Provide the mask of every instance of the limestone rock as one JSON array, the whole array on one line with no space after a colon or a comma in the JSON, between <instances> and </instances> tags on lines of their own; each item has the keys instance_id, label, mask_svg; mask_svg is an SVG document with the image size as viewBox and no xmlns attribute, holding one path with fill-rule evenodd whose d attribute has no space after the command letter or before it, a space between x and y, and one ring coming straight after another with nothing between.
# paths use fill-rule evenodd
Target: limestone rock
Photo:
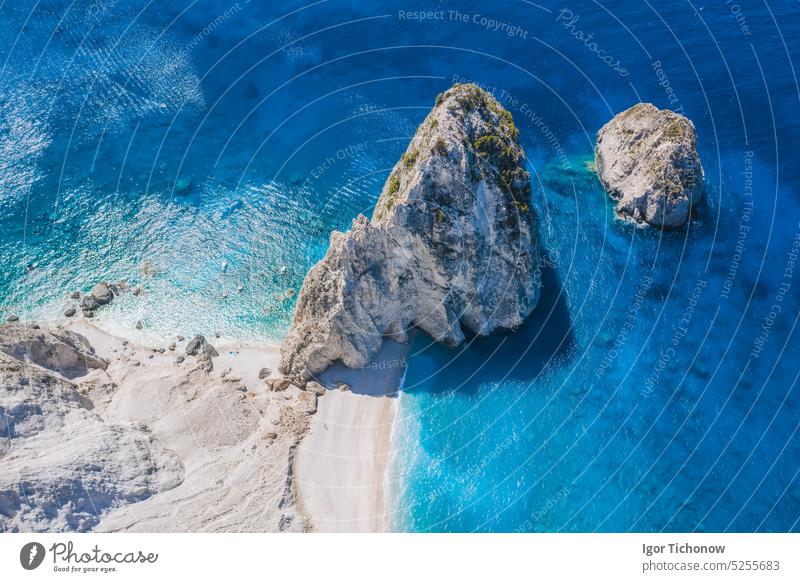
<instances>
[{"instance_id":1,"label":"limestone rock","mask_svg":"<svg viewBox=\"0 0 800 582\"><path fill-rule=\"evenodd\" d=\"M191 356L203 354L209 357L216 357L219 355L216 349L209 343L207 341L204 336L199 334L187 343L185 354Z\"/></svg>"},{"instance_id":2,"label":"limestone rock","mask_svg":"<svg viewBox=\"0 0 800 582\"><path fill-rule=\"evenodd\" d=\"M312 393L317 396L321 396L325 393L326 389L323 385L314 381L310 381L305 384L304 390Z\"/></svg>"},{"instance_id":3,"label":"limestone rock","mask_svg":"<svg viewBox=\"0 0 800 582\"><path fill-rule=\"evenodd\" d=\"M457 85L440 96L386 182L371 221L359 215L348 233L333 232L326 256L309 271L299 294L291 328L282 346L280 371L303 383L338 360L353 368L365 366L381 347L384 337L406 342L408 329L416 326L444 344L457 347L464 339L464 328L483 336L499 328L514 328L523 322L538 302L540 257L538 223L531 206L531 188L524 155L512 117L493 97L474 85Z\"/></svg>"},{"instance_id":4,"label":"limestone rock","mask_svg":"<svg viewBox=\"0 0 800 582\"><path fill-rule=\"evenodd\" d=\"M299 394L298 397L302 410L307 414L315 414L317 410L317 395L311 392L304 391Z\"/></svg>"},{"instance_id":5,"label":"limestone rock","mask_svg":"<svg viewBox=\"0 0 800 582\"><path fill-rule=\"evenodd\" d=\"M289 379L283 378L276 379L270 379L266 380L266 384L269 390L277 392L278 391L283 391L287 389L292 385Z\"/></svg>"},{"instance_id":6,"label":"limestone rock","mask_svg":"<svg viewBox=\"0 0 800 582\"><path fill-rule=\"evenodd\" d=\"M22 325L7 324L0 326L0 351L14 358L28 362L58 373L67 378L85 375L89 369L106 369L108 363L94 354L94 351L83 336L69 331L45 331Z\"/></svg>"},{"instance_id":7,"label":"limestone rock","mask_svg":"<svg viewBox=\"0 0 800 582\"><path fill-rule=\"evenodd\" d=\"M99 305L103 305L108 303L112 301L113 296L112 291L109 285L105 282L101 282L93 287L91 292L91 296Z\"/></svg>"},{"instance_id":8,"label":"limestone rock","mask_svg":"<svg viewBox=\"0 0 800 582\"><path fill-rule=\"evenodd\" d=\"M655 227L678 228L684 225L690 217L692 207L699 202L704 190L703 171L696 147L696 133L693 123L683 116L668 110L660 110L651 104L640 103L617 115L598 132L595 153L597 171L602 184L611 197L617 201L616 212L619 217Z\"/></svg>"},{"instance_id":9,"label":"limestone rock","mask_svg":"<svg viewBox=\"0 0 800 582\"><path fill-rule=\"evenodd\" d=\"M33 531L37 532L86 531L92 529L108 510L141 501L159 492L175 487L183 480L183 466L175 454L161 445L144 425L136 423L107 422L94 413L92 402L80 394L71 382L35 364L26 363L8 343L4 328L0 356L0 532ZM63 349L53 334L44 334L44 350L53 353Z\"/></svg>"}]
</instances>

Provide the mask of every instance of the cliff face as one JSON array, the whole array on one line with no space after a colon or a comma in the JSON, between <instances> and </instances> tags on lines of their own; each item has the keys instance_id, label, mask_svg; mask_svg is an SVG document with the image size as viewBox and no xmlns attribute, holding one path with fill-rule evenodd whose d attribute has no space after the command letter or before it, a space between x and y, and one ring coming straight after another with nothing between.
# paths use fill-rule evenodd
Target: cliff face
<instances>
[{"instance_id":1,"label":"cliff face","mask_svg":"<svg viewBox=\"0 0 800 582\"><path fill-rule=\"evenodd\" d=\"M530 182L513 117L494 98L474 85L457 85L441 95L386 181L371 221L359 215L348 233L333 232L327 255L309 271L300 292L291 329L282 346L280 370L285 374L304 381L326 369L335 360L356 368L366 365L380 348L385 336L404 342L411 327L418 327L440 342L457 347L464 339L464 328L484 336L497 329L517 327L530 313L538 301L539 236L537 222L530 204Z\"/></svg>"},{"instance_id":2,"label":"cliff face","mask_svg":"<svg viewBox=\"0 0 800 582\"><path fill-rule=\"evenodd\" d=\"M184 468L174 453L160 444L146 426L125 422L108 422L95 413L92 401L79 391L78 386L67 379L81 367L85 374L91 368L104 369L107 363L94 355L83 337L67 332L51 332L18 325L0 326L0 532L27 531L87 531L96 526L102 514L109 509L143 500L182 482Z\"/></svg>"},{"instance_id":3,"label":"cliff face","mask_svg":"<svg viewBox=\"0 0 800 582\"><path fill-rule=\"evenodd\" d=\"M696 147L696 135L694 126L687 118L668 110L660 110L651 104L640 103L616 116L599 131L595 152L597 170L602 184L611 197L617 200L616 211L619 217L655 227L679 228L689 220L691 206L699 200L703 192L703 171Z\"/></svg>"}]
</instances>

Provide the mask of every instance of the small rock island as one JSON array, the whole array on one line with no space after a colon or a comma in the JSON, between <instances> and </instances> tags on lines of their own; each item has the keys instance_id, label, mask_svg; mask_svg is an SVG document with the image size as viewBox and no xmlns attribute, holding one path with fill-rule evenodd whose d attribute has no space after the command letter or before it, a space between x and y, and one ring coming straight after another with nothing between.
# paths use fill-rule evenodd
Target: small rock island
<instances>
[{"instance_id":1,"label":"small rock island","mask_svg":"<svg viewBox=\"0 0 800 582\"><path fill-rule=\"evenodd\" d=\"M675 229L684 226L691 216L692 208L702 197L704 188L703 171L696 145L696 133L693 123L683 116L668 110L660 110L650 103L640 103L613 117L598 133L595 154L596 168L602 185L612 198L617 201L616 210L618 217L658 228Z\"/></svg>"},{"instance_id":2,"label":"small rock island","mask_svg":"<svg viewBox=\"0 0 800 582\"><path fill-rule=\"evenodd\" d=\"M299 295L291 329L281 348L280 372L302 383L339 361L351 368L363 367L378 353L386 337L405 343L412 327L419 328L438 341L454 347L463 342L465 329L482 336L500 328L518 327L536 306L539 296L540 242L537 219L531 205L531 186L517 129L510 114L488 93L473 84L459 84L440 95L385 184L371 220L362 215L355 219L348 233L333 232L326 256L308 272Z\"/></svg>"}]
</instances>

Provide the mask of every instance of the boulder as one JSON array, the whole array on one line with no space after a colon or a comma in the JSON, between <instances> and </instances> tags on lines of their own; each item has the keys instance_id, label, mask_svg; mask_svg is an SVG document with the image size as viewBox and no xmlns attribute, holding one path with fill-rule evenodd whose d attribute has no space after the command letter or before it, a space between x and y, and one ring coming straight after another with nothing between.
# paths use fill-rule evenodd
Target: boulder
<instances>
[{"instance_id":1,"label":"boulder","mask_svg":"<svg viewBox=\"0 0 800 582\"><path fill-rule=\"evenodd\" d=\"M258 374L258 378L263 380L268 378L271 374L272 373L271 369L267 367L264 367L260 369Z\"/></svg>"},{"instance_id":2,"label":"boulder","mask_svg":"<svg viewBox=\"0 0 800 582\"><path fill-rule=\"evenodd\" d=\"M82 310L87 311L92 311L100 307L100 303L96 300L92 294L84 295L81 301L81 306Z\"/></svg>"},{"instance_id":3,"label":"boulder","mask_svg":"<svg viewBox=\"0 0 800 582\"><path fill-rule=\"evenodd\" d=\"M113 294L110 286L106 282L101 282L93 287L91 292L91 296L99 305L103 305L109 303L113 298Z\"/></svg>"},{"instance_id":4,"label":"boulder","mask_svg":"<svg viewBox=\"0 0 800 582\"><path fill-rule=\"evenodd\" d=\"M598 132L595 152L596 168L603 187L616 202L616 213L619 218L630 220L638 224L670 229L683 227L689 219L693 208L699 203L704 191L704 175L696 145L696 132L692 122L680 114L667 110L660 110L650 103L640 103L617 115Z\"/></svg>"},{"instance_id":5,"label":"boulder","mask_svg":"<svg viewBox=\"0 0 800 582\"><path fill-rule=\"evenodd\" d=\"M192 356L204 355L210 358L219 356L217 350L209 343L207 341L204 336L198 334L191 340L187 344L185 351L186 355Z\"/></svg>"},{"instance_id":6,"label":"boulder","mask_svg":"<svg viewBox=\"0 0 800 582\"><path fill-rule=\"evenodd\" d=\"M277 392L278 391L283 391L287 389L292 385L290 380L285 378L280 378L276 379L270 379L265 382L269 390Z\"/></svg>"},{"instance_id":7,"label":"boulder","mask_svg":"<svg viewBox=\"0 0 800 582\"><path fill-rule=\"evenodd\" d=\"M69 306L71 307L67 307L64 311L64 316L68 317L72 317L76 314L76 310L75 307Z\"/></svg>"},{"instance_id":8,"label":"boulder","mask_svg":"<svg viewBox=\"0 0 800 582\"><path fill-rule=\"evenodd\" d=\"M321 396L325 393L326 389L323 385L317 382L313 381L308 381L304 388L305 391L313 393L317 396Z\"/></svg>"},{"instance_id":9,"label":"boulder","mask_svg":"<svg viewBox=\"0 0 800 582\"><path fill-rule=\"evenodd\" d=\"M348 233L333 232L326 256L310 270L299 293L291 327L281 348L280 371L302 384L338 360L352 369L364 366L377 354L386 336L404 343L411 328L420 328L438 341L455 348L465 340L464 330L480 335L518 327L536 306L539 296L540 248L538 222L532 207L530 178L512 116L491 95L473 84L455 86L440 96L386 182L371 220L359 215Z\"/></svg>"},{"instance_id":10,"label":"boulder","mask_svg":"<svg viewBox=\"0 0 800 582\"><path fill-rule=\"evenodd\" d=\"M307 414L312 414L316 413L317 409L317 395L312 392L303 391L298 396L298 400L301 406L301 410Z\"/></svg>"}]
</instances>

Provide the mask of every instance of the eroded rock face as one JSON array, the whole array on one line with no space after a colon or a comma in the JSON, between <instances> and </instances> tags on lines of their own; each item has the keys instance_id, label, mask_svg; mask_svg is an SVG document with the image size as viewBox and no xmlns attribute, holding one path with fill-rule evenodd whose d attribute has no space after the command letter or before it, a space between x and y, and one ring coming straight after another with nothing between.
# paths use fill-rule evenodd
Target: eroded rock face
<instances>
[{"instance_id":1,"label":"eroded rock face","mask_svg":"<svg viewBox=\"0 0 800 582\"><path fill-rule=\"evenodd\" d=\"M0 350L17 359L35 364L58 373L69 379L84 375L91 369L105 369L108 365L106 361L96 355L86 339L78 334L61 330L43 330L20 324L0 326Z\"/></svg>"},{"instance_id":2,"label":"eroded rock face","mask_svg":"<svg viewBox=\"0 0 800 582\"><path fill-rule=\"evenodd\" d=\"M371 221L360 215L347 233L333 232L326 256L309 271L300 292L291 329L282 346L280 371L304 382L340 359L347 367L363 367L378 352L385 336L406 342L409 329L414 325L448 346L458 346L464 339L464 327L480 335L521 324L534 308L539 298L538 266L540 261L538 224L530 203L531 189L523 151L510 113L487 93L473 85L457 85L440 96L386 182Z\"/></svg>"},{"instance_id":3,"label":"eroded rock face","mask_svg":"<svg viewBox=\"0 0 800 582\"><path fill-rule=\"evenodd\" d=\"M595 154L597 171L602 184L611 197L617 201L616 212L619 217L655 227L678 228L684 225L690 217L691 207L700 200L704 188L702 167L696 147L696 133L693 123L683 116L668 110L660 110L651 104L640 103L617 115L598 132Z\"/></svg>"},{"instance_id":4,"label":"eroded rock face","mask_svg":"<svg viewBox=\"0 0 800 582\"><path fill-rule=\"evenodd\" d=\"M0 532L27 531L87 531L94 527L106 511L145 499L179 484L184 476L183 466L174 453L160 444L146 426L137 423L107 422L94 412L92 402L77 391L75 385L63 377L20 356L4 341L8 335L0 334L0 424ZM48 345L59 340L52 334L43 334L41 343L53 350L67 350L66 344Z\"/></svg>"}]
</instances>

